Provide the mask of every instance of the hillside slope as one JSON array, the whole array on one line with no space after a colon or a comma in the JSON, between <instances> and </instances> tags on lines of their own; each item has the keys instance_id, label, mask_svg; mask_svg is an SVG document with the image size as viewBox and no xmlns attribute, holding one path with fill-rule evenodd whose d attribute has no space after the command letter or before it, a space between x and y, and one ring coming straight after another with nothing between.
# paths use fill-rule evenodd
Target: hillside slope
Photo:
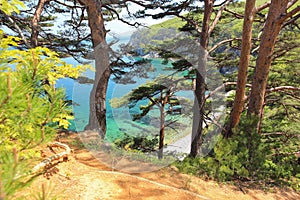
<instances>
[{"instance_id":1,"label":"hillside slope","mask_svg":"<svg viewBox=\"0 0 300 200\"><path fill-rule=\"evenodd\" d=\"M139 174L128 174L115 171L101 163L89 152L83 148L77 135L73 133L70 137L61 139L62 142L69 143L74 150L72 157L70 157L68 162L60 163L48 170L46 174L37 178L30 187L18 194L21 199L35 199L31 196L38 193L42 194L43 189L47 199L55 199L80 200L86 200L107 199L111 200L144 199L154 200L183 199L190 200L205 199L230 200L239 199L248 200L252 199L261 200L265 199L272 200L293 200L300 199L300 194L292 191L283 191L275 188L272 193L266 193L261 190L257 190L218 183L210 180L206 181L199 178L184 174L179 173L175 167L169 167L154 172Z\"/></svg>"}]
</instances>

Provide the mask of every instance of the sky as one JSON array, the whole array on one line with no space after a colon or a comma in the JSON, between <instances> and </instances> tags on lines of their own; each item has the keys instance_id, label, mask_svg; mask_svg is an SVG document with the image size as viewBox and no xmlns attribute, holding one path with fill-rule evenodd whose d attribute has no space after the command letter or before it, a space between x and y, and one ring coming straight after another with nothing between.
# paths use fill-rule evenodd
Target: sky
<instances>
[{"instance_id":1,"label":"sky","mask_svg":"<svg viewBox=\"0 0 300 200\"><path fill-rule=\"evenodd\" d=\"M133 32L137 30L137 28L128 25L118 20L112 20L114 21L106 22L106 29L110 31L107 37L112 39L112 35L121 36L130 36ZM146 17L148 18L138 19L133 19L132 18L131 23L137 21L143 24L143 25L148 26L162 22L167 20L171 18L167 18L156 20L155 20L150 17ZM50 28L53 30L58 30L61 28L58 26L63 26L63 21L65 20L58 20L53 27ZM132 4L129 10L133 13L138 10L142 8L141 7L134 4ZM15 33L9 29L9 28L5 26L1 26L1 30L2 29L6 32L11 34ZM125 19L125 18L127 14L127 10L123 10L119 15ZM60 16L58 14L58 19L65 19L69 17L68 13ZM36 4L39 1L35 0L34 0Z\"/></svg>"},{"instance_id":2,"label":"sky","mask_svg":"<svg viewBox=\"0 0 300 200\"><path fill-rule=\"evenodd\" d=\"M114 20L110 22L107 22L106 25L106 29L110 31L108 35L108 39L110 36L112 39L112 35L121 36L130 36L132 32L136 31L138 29L137 28L130 26L118 20ZM146 17L148 18L138 19L132 19L131 23L136 21L146 26L151 26L151 25L160 23L167 20L171 18L172 17L166 17L162 19L153 19L150 17ZM143 8L135 4L131 4L129 9L131 13L135 13L134 12L139 10ZM127 13L128 12L124 9L120 14L121 17L126 17ZM57 27L61 24L57 23L55 27L53 27L51 28L55 30L60 29ZM154 11L151 12L155 13L154 12L156 13L160 11L158 10ZM183 0L177 0L179 2ZM220 1L222 0L217 0L217 2ZM7 28L5 27L0 27L3 28ZM36 1L37 3L37 0L33 0ZM65 16L62 17L65 18ZM61 23L63 21L62 19Z\"/></svg>"},{"instance_id":3,"label":"sky","mask_svg":"<svg viewBox=\"0 0 300 200\"><path fill-rule=\"evenodd\" d=\"M130 26L120 21L116 20L109 22L108 21L106 25L106 29L107 29L114 33L119 34L127 33L131 33L136 30L137 30L137 28ZM169 19L171 18L166 18L157 20L157 19L155 20L149 17L146 17L148 18L138 20L134 20L140 22L147 26L149 26L155 24L160 23Z\"/></svg>"},{"instance_id":4,"label":"sky","mask_svg":"<svg viewBox=\"0 0 300 200\"><path fill-rule=\"evenodd\" d=\"M111 31L111 33L119 35L131 35L129 34L133 32L138 29L136 28L126 24L118 20L112 20L114 21L107 22L106 25L106 29ZM150 18L152 17L145 17L147 18L139 19L132 19L130 23L137 22L141 23L146 26L150 26L154 24L160 23L169 19L171 18L155 19ZM142 8L141 7L136 5L131 5L130 7L130 11L133 13L138 10ZM127 11L125 9L121 12L120 16L124 18L124 20L127 15Z\"/></svg>"},{"instance_id":5,"label":"sky","mask_svg":"<svg viewBox=\"0 0 300 200\"><path fill-rule=\"evenodd\" d=\"M120 21L116 20L113 20L115 21L107 22L106 27L106 29L111 30L112 35L113 34L122 35L131 35L131 33L138 29L135 29L137 28L128 25ZM169 19L173 17L166 17L162 19L153 19L150 17L146 17L148 18L138 19L133 19L132 22L134 22L136 21L141 23L147 26L160 23ZM135 4L131 4L130 7L130 12L133 13L136 11L139 11L137 10L142 9L142 7ZM122 17L126 16L127 12L125 9L121 12L120 16ZM199 2L195 4L202 6L203 4L203 2ZM156 10L151 12L155 13L153 12L157 13L161 11L162 10ZM222 1L223 0L217 0L216 3L218 3ZM181 2L183 0L176 0L177 2Z\"/></svg>"}]
</instances>

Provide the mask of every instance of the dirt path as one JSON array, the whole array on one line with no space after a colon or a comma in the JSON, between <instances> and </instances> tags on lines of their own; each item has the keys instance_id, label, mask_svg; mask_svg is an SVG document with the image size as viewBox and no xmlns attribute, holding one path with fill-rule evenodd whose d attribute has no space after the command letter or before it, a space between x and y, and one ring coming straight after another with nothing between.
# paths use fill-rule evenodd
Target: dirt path
<instances>
[{"instance_id":1,"label":"dirt path","mask_svg":"<svg viewBox=\"0 0 300 200\"><path fill-rule=\"evenodd\" d=\"M153 172L138 174L128 174L115 171L101 163L90 154L87 150L72 146L74 150L73 156L70 157L68 162L64 162L59 164L51 170L47 175L38 177L33 183L31 187L18 195L23 199L33 199L31 194L41 193L43 186L45 190L44 194L48 194L47 200L57 196L58 199L75 200L153 200L201 200L206 199L231 200L241 199L245 200L252 199L261 200L266 199L271 200L280 199L296 200L300 199L300 194L289 191L276 191L273 193L266 193L260 190L251 190L244 188L240 188L229 185L219 184L213 181L205 181L199 178L179 173L175 167L169 167ZM72 138L74 141L76 138Z\"/></svg>"},{"instance_id":2,"label":"dirt path","mask_svg":"<svg viewBox=\"0 0 300 200\"><path fill-rule=\"evenodd\" d=\"M137 175L133 175L115 171L105 166L92 156L88 151L82 150L75 150L73 157L69 158L68 162L61 163L49 172L48 176L42 176L37 179L30 188L21 194L23 198L31 199L31 195L40 190L42 185L46 185L46 192L52 193L48 198L56 196L60 199L73 200L101 200L122 199L145 200L159 200L170 199L179 200L183 199L190 200L188 199L203 200L208 199L196 193L180 188L175 187L171 185L166 185Z\"/></svg>"}]
</instances>

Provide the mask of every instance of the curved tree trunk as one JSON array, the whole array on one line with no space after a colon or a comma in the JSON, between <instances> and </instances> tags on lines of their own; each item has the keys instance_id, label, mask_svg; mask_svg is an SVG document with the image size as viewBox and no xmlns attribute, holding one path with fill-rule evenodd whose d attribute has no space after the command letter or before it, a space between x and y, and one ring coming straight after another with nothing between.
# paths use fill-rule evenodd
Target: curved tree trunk
<instances>
[{"instance_id":1,"label":"curved tree trunk","mask_svg":"<svg viewBox=\"0 0 300 200\"><path fill-rule=\"evenodd\" d=\"M85 2L87 9L89 25L91 32L94 50L95 62L96 69L94 85L90 95L90 107L89 124L84 128L87 130L94 130L98 131L101 136L104 137L106 132L106 95L107 87L110 75L109 61L109 57L108 50L106 42L106 34L107 32L104 25L104 21L102 13L102 6L101 1L95 0L86 0Z\"/></svg>"},{"instance_id":2,"label":"curved tree trunk","mask_svg":"<svg viewBox=\"0 0 300 200\"><path fill-rule=\"evenodd\" d=\"M241 112L242 114L245 98L245 92L247 81L247 71L250 59L250 54L252 42L252 26L254 18L255 12L255 1L257 0L247 0L246 2L243 26L242 45L242 46L239 65L238 72L237 86L236 91L233 107L232 109L229 123L226 129L225 137L229 137L233 134L232 129L236 128L240 120Z\"/></svg>"}]
</instances>

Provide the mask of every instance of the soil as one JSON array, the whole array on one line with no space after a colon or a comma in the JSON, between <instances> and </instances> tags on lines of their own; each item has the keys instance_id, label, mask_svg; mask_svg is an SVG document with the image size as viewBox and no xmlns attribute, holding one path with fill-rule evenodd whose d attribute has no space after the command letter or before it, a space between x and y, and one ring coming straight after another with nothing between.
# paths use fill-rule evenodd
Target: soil
<instances>
[{"instance_id":1,"label":"soil","mask_svg":"<svg viewBox=\"0 0 300 200\"><path fill-rule=\"evenodd\" d=\"M258 200L296 200L300 199L300 193L293 191L274 188L267 191L260 189L252 189L239 185L238 187L231 184L218 183L211 180L206 180L193 176L180 173L177 168L173 166L164 168L157 171L137 174L130 174L117 171L103 164L88 151L78 145L74 146L79 140L75 133L59 141L69 144L73 151L67 162L61 162L49 169L45 174L38 177L33 182L30 187L17 194L22 199L55 199L78 200L174 200L200 200L204 199L229 200L234 200L238 199L247 200L253 199ZM46 197L44 198L34 198L33 195L38 195ZM51 152L44 151L44 154L50 154Z\"/></svg>"}]
</instances>

